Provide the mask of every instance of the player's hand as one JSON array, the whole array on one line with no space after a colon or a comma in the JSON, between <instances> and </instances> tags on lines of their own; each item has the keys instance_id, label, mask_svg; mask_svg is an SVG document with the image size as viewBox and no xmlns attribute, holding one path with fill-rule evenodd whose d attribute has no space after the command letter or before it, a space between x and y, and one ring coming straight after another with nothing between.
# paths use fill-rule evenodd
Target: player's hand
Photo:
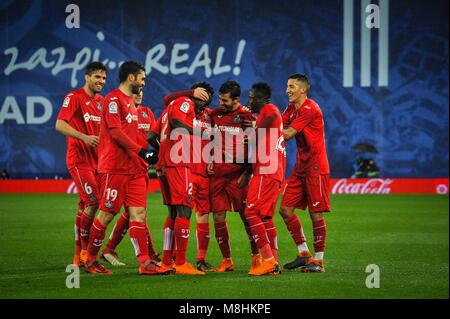
<instances>
[{"instance_id":1,"label":"player's hand","mask_svg":"<svg viewBox=\"0 0 450 319\"><path fill-rule=\"evenodd\" d=\"M208 101L210 97L209 96L208 92L204 88L200 87L194 89L193 97L206 102L207 101Z\"/></svg>"},{"instance_id":2,"label":"player's hand","mask_svg":"<svg viewBox=\"0 0 450 319\"><path fill-rule=\"evenodd\" d=\"M207 168L207 174L209 175L213 175L215 174L214 169L214 163L208 163Z\"/></svg>"},{"instance_id":3,"label":"player's hand","mask_svg":"<svg viewBox=\"0 0 450 319\"><path fill-rule=\"evenodd\" d=\"M84 135L82 139L84 143L92 147L97 147L99 143L99 137L94 135Z\"/></svg>"},{"instance_id":4,"label":"player's hand","mask_svg":"<svg viewBox=\"0 0 450 319\"><path fill-rule=\"evenodd\" d=\"M237 183L237 187L239 188L243 188L243 187L247 186L251 178L252 174L251 174L246 171L244 171L240 176L238 179Z\"/></svg>"},{"instance_id":5,"label":"player's hand","mask_svg":"<svg viewBox=\"0 0 450 319\"><path fill-rule=\"evenodd\" d=\"M150 165L156 164L158 160L158 153L155 151L148 151L144 149L141 149L138 154L138 155L142 158Z\"/></svg>"}]
</instances>

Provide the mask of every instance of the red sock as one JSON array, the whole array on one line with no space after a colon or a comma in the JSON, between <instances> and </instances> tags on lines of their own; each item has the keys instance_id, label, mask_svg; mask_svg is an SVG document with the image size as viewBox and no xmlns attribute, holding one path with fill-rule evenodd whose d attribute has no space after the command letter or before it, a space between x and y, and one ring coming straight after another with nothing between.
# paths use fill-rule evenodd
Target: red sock
<instances>
[{"instance_id":1,"label":"red sock","mask_svg":"<svg viewBox=\"0 0 450 319\"><path fill-rule=\"evenodd\" d=\"M100 249L102 244L105 237L106 227L106 225L104 225L96 218L93 222L90 230L89 243L87 248L88 254L88 262L89 264L93 262L97 259L97 255Z\"/></svg>"},{"instance_id":2,"label":"red sock","mask_svg":"<svg viewBox=\"0 0 450 319\"><path fill-rule=\"evenodd\" d=\"M206 259L206 255L209 243L210 235L210 231L209 222L207 223L197 223L196 229L197 245L197 261L204 260Z\"/></svg>"},{"instance_id":3,"label":"red sock","mask_svg":"<svg viewBox=\"0 0 450 319\"><path fill-rule=\"evenodd\" d=\"M104 250L104 253L114 251L128 231L129 225L129 214L126 212L122 212L124 213L120 216L115 224L108 241Z\"/></svg>"},{"instance_id":4,"label":"red sock","mask_svg":"<svg viewBox=\"0 0 450 319\"><path fill-rule=\"evenodd\" d=\"M80 229L80 225L81 217L83 211L79 209L77 213L74 226L75 240L75 255L79 255L81 251Z\"/></svg>"},{"instance_id":5,"label":"red sock","mask_svg":"<svg viewBox=\"0 0 450 319\"><path fill-rule=\"evenodd\" d=\"M80 233L81 249L85 251L88 247L90 231L94 221L94 217L89 216L85 213L83 212L80 219Z\"/></svg>"},{"instance_id":6,"label":"red sock","mask_svg":"<svg viewBox=\"0 0 450 319\"><path fill-rule=\"evenodd\" d=\"M148 245L148 252L150 257L158 255L154 247L154 244L152 236L149 228L147 222L145 223L146 229L146 234Z\"/></svg>"},{"instance_id":7,"label":"red sock","mask_svg":"<svg viewBox=\"0 0 450 319\"><path fill-rule=\"evenodd\" d=\"M278 260L278 255L277 236L276 228L275 226L272 218L268 219L263 219L264 227L265 227L269 242L272 253L276 260Z\"/></svg>"},{"instance_id":8,"label":"red sock","mask_svg":"<svg viewBox=\"0 0 450 319\"><path fill-rule=\"evenodd\" d=\"M229 241L229 234L228 230L227 223L225 220L224 222L214 223L215 231L215 236L222 254L223 258L230 258L231 256L231 251Z\"/></svg>"},{"instance_id":9,"label":"red sock","mask_svg":"<svg viewBox=\"0 0 450 319\"><path fill-rule=\"evenodd\" d=\"M252 255L256 255L259 254L259 251L257 246L253 238L248 221L244 221L244 224L247 235L250 243Z\"/></svg>"},{"instance_id":10,"label":"red sock","mask_svg":"<svg viewBox=\"0 0 450 319\"><path fill-rule=\"evenodd\" d=\"M264 259L269 259L273 257L273 253L272 253L267 234L265 227L260 217L256 215L246 216L249 223L252 234L257 246L261 251L261 253Z\"/></svg>"},{"instance_id":11,"label":"red sock","mask_svg":"<svg viewBox=\"0 0 450 319\"><path fill-rule=\"evenodd\" d=\"M168 265L172 264L173 258L173 240L174 220L168 216L166 219L163 229L164 231L163 252L163 260L162 260L164 264Z\"/></svg>"},{"instance_id":12,"label":"red sock","mask_svg":"<svg viewBox=\"0 0 450 319\"><path fill-rule=\"evenodd\" d=\"M325 248L326 232L326 228L325 219L323 218L319 220L313 220L313 229L314 243L314 247L315 253L320 252L324 252Z\"/></svg>"},{"instance_id":13,"label":"red sock","mask_svg":"<svg viewBox=\"0 0 450 319\"><path fill-rule=\"evenodd\" d=\"M146 226L145 222L129 222L130 238L135 250L135 253L140 263L143 263L150 258L149 256L146 230Z\"/></svg>"},{"instance_id":14,"label":"red sock","mask_svg":"<svg viewBox=\"0 0 450 319\"><path fill-rule=\"evenodd\" d=\"M297 246L300 245L306 241L304 235L302 227L302 225L296 214L293 214L287 221L283 219L287 227L287 228L291 235L294 241Z\"/></svg>"},{"instance_id":15,"label":"red sock","mask_svg":"<svg viewBox=\"0 0 450 319\"><path fill-rule=\"evenodd\" d=\"M175 263L180 266L186 262L186 252L188 244L189 233L190 227L190 220L178 217L175 220L174 229L174 233L176 245L176 250Z\"/></svg>"}]
</instances>

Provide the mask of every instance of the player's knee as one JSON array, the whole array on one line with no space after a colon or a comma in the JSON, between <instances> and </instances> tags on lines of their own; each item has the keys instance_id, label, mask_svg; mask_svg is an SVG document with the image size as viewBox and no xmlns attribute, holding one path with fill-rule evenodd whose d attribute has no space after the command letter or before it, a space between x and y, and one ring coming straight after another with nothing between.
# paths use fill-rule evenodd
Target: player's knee
<instances>
[{"instance_id":1,"label":"player's knee","mask_svg":"<svg viewBox=\"0 0 450 319\"><path fill-rule=\"evenodd\" d=\"M98 205L89 205L91 206L87 206L84 210L84 212L87 216L91 217L94 217L96 212L98 208Z\"/></svg>"},{"instance_id":2,"label":"player's knee","mask_svg":"<svg viewBox=\"0 0 450 319\"><path fill-rule=\"evenodd\" d=\"M114 214L110 212L100 211L97 217L101 224L106 226L107 225L113 220L115 215Z\"/></svg>"},{"instance_id":3,"label":"player's knee","mask_svg":"<svg viewBox=\"0 0 450 319\"><path fill-rule=\"evenodd\" d=\"M279 213L283 219L288 219L293 215L294 211L294 209L289 207L280 207Z\"/></svg>"},{"instance_id":4,"label":"player's knee","mask_svg":"<svg viewBox=\"0 0 450 319\"><path fill-rule=\"evenodd\" d=\"M214 222L217 223L225 222L226 220L226 212L214 212L213 215Z\"/></svg>"},{"instance_id":5,"label":"player's knee","mask_svg":"<svg viewBox=\"0 0 450 319\"><path fill-rule=\"evenodd\" d=\"M209 214L197 213L196 215L196 219L197 223L208 223L209 221Z\"/></svg>"},{"instance_id":6,"label":"player's knee","mask_svg":"<svg viewBox=\"0 0 450 319\"><path fill-rule=\"evenodd\" d=\"M321 213L314 213L310 212L310 216L313 221L318 221L324 218L323 214Z\"/></svg>"},{"instance_id":7,"label":"player's knee","mask_svg":"<svg viewBox=\"0 0 450 319\"><path fill-rule=\"evenodd\" d=\"M146 209L143 207L132 207L134 208L130 208L129 210L130 222L145 222L146 216Z\"/></svg>"}]
</instances>

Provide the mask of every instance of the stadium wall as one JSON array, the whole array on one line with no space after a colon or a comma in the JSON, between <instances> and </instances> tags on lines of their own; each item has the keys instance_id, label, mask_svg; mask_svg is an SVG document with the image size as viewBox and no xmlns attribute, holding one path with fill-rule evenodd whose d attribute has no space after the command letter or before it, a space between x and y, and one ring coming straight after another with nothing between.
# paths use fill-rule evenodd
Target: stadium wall
<instances>
[{"instance_id":1,"label":"stadium wall","mask_svg":"<svg viewBox=\"0 0 450 319\"><path fill-rule=\"evenodd\" d=\"M149 105L157 116L162 112L164 96L170 92L187 88L194 82L209 81L217 91L221 83L229 79L236 79L242 86L242 100L246 104L248 91L253 82L267 81L273 88L272 101L283 111L287 104L285 90L287 76L297 72L306 72L312 80L310 95L322 108L326 129L325 135L332 177L343 178L352 176L354 159L360 156L374 158L382 178L448 178L448 110L449 64L448 43L448 0L384 0L374 1L377 11L365 8L360 0L283 1L263 0L254 1L184 0L158 1L102 1L80 0L75 3L79 14L78 26L72 1L45 1L3 0L0 6L0 170L6 169L13 178L69 178L65 163L65 138L54 130L55 120L65 94L83 85L83 69L91 60L101 60L110 70L103 95L118 85L118 67L123 60L134 59L146 65L147 78L144 90L144 104ZM296 146L291 140L287 145L288 175L294 165ZM366 153L352 148L359 143L369 144L377 148L377 153Z\"/></svg>"}]
</instances>

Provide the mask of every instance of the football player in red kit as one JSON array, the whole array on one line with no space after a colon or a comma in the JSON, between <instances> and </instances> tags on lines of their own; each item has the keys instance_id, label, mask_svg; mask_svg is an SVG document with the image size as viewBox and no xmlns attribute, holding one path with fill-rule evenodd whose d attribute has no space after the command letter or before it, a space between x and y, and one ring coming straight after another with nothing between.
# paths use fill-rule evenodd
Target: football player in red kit
<instances>
[{"instance_id":1,"label":"football player in red kit","mask_svg":"<svg viewBox=\"0 0 450 319\"><path fill-rule=\"evenodd\" d=\"M206 107L198 114L196 114L195 123L195 127L200 128L202 133L201 136L193 135L193 161L191 168L193 191L193 206L196 218L197 257L196 265L198 270L206 272L213 271L213 267L206 261L206 257L209 244L210 234L209 220L210 206L210 198L209 194L210 180L207 170L207 166L211 154L203 155L204 147L210 142L211 126L211 119L210 114L212 110ZM191 90L175 92L165 97L164 101L166 105L180 96L190 96L197 97L202 100L208 101L209 95L214 93L213 89L208 84L208 91L200 85L206 86L206 83L197 83L192 86ZM208 155L209 158L205 158L205 155Z\"/></svg>"},{"instance_id":2,"label":"football player in red kit","mask_svg":"<svg viewBox=\"0 0 450 319\"><path fill-rule=\"evenodd\" d=\"M249 275L279 274L277 236L273 218L285 172L286 156L285 145L283 135L283 127L282 118L278 107L270 103L271 89L266 83L255 83L249 93L249 104L254 112L259 114L256 121L256 138L254 152L251 159L253 176L249 182L245 214L249 224L251 232L256 244L262 255L262 263L250 270Z\"/></svg>"},{"instance_id":3,"label":"football player in red kit","mask_svg":"<svg viewBox=\"0 0 450 319\"><path fill-rule=\"evenodd\" d=\"M219 100L220 106L211 111L211 124L218 138L221 154L214 154L214 158L223 157L208 165L208 171L211 176L210 185L211 208L213 212L215 235L224 260L215 268L216 272L234 271L234 266L231 255L228 226L226 220L226 211L238 211L243 222L250 242L252 257L252 268L260 263L260 256L251 234L245 215L245 201L247 194L247 185L251 175L246 168L246 161L247 149L244 142L243 125L244 121L254 121L255 117L249 109L240 103L241 88L237 82L229 80L223 83L219 90Z\"/></svg>"},{"instance_id":4,"label":"football player in red kit","mask_svg":"<svg viewBox=\"0 0 450 319\"><path fill-rule=\"evenodd\" d=\"M145 84L145 70L143 66L133 61L126 61L120 66L119 75L120 84L118 88L110 92L105 98L103 106L103 117L100 136L98 170L100 177L100 193L102 197L100 202L99 213L95 219L90 230L88 250L88 259L85 265L85 271L89 273L110 274L112 273L97 261L97 256L105 236L106 228L120 210L123 205L130 215L129 224L130 238L133 244L139 264L139 273L144 275L165 274L171 270L164 270L153 262L149 255L146 230L146 189L147 161L152 154L137 143L139 134L138 125L138 112L131 95L139 94Z\"/></svg>"},{"instance_id":5,"label":"football player in red kit","mask_svg":"<svg viewBox=\"0 0 450 319\"><path fill-rule=\"evenodd\" d=\"M298 151L296 164L292 173L287 182L280 208L280 213L298 249L298 255L295 260L284 265L284 269L295 269L300 267L303 272L324 272L323 262L326 236L326 225L323 213L330 212L330 203L329 166L325 143L323 115L319 106L315 101L306 96L310 87L310 82L307 76L303 74L294 74L288 78L286 91L289 98L289 104L283 115L283 122L287 129L283 132L286 140L295 137ZM307 206L313 227L315 257L312 257L307 245L301 222L294 212L295 208L305 210Z\"/></svg>"},{"instance_id":6,"label":"football player in red kit","mask_svg":"<svg viewBox=\"0 0 450 319\"><path fill-rule=\"evenodd\" d=\"M119 244L127 232L129 227L129 215L127 211L125 211L119 218L114 226L108 241L101 255L102 259L114 266L124 266L125 264L119 260L116 248ZM138 137L138 142L144 149L148 149L149 145L146 139L152 125L154 125L155 119L152 110L148 107L142 105L143 95L143 90L138 94L133 94L133 99L138 111L138 128L139 132ZM153 238L146 222L147 232L147 239L149 246L149 254L153 261L158 263L161 261L154 247ZM147 185L150 178L146 174Z\"/></svg>"},{"instance_id":7,"label":"football player in red kit","mask_svg":"<svg viewBox=\"0 0 450 319\"><path fill-rule=\"evenodd\" d=\"M87 248L89 237L89 231L95 216L100 198L97 170L99 136L102 113L103 97L99 94L106 82L107 70L101 62L93 62L87 65L85 72L85 83L83 87L66 95L56 121L56 130L67 137L67 151L66 162L69 172L77 187L79 196L79 206L75 224L75 252L72 263L77 266L83 266L87 259Z\"/></svg>"},{"instance_id":8,"label":"football player in red kit","mask_svg":"<svg viewBox=\"0 0 450 319\"><path fill-rule=\"evenodd\" d=\"M161 266L165 269L175 268L177 274L204 275L203 271L198 270L186 261L186 252L188 243L191 211L194 201L191 167L193 159L193 134L200 135L202 131L196 127L196 116L201 113L210 102L213 94L212 87L205 83L197 84L208 91L208 100L204 101L195 97L181 96L172 101L163 112L148 138L152 145L156 145L155 140L158 135L160 145L158 162L156 166L164 204L168 206L169 213L164 226L164 251ZM175 265L173 261L174 241L175 241Z\"/></svg>"}]
</instances>

